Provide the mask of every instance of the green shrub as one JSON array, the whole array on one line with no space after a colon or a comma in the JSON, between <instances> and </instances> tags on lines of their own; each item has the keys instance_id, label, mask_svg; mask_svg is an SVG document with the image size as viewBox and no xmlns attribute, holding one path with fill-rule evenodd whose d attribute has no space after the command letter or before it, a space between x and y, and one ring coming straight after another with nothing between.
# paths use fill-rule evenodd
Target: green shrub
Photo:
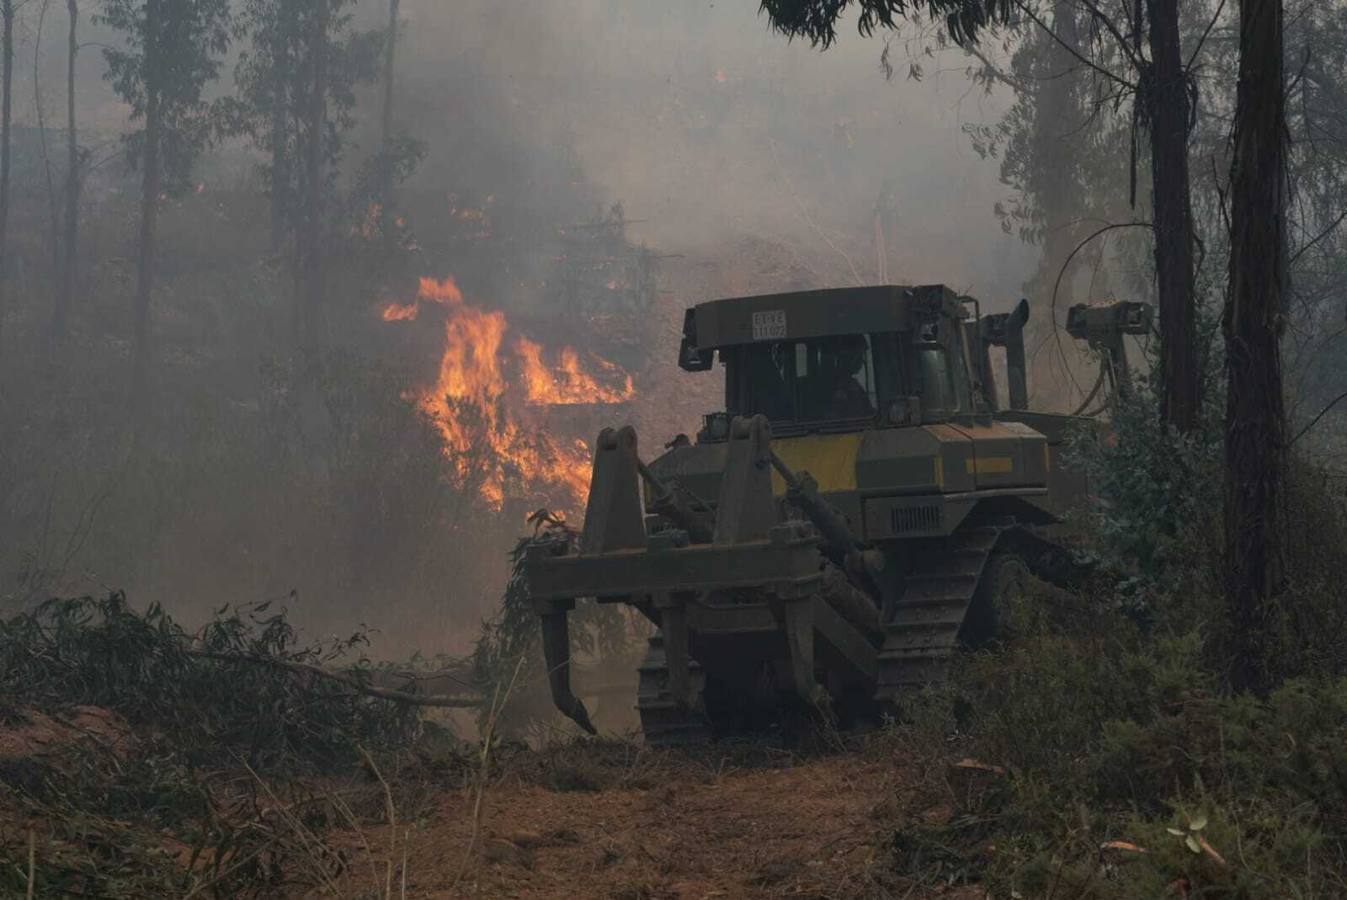
<instances>
[{"instance_id":1,"label":"green shrub","mask_svg":"<svg viewBox=\"0 0 1347 900\"><path fill-rule=\"evenodd\" d=\"M1006 775L982 791L952 793L940 778L932 778L926 799L954 798L949 821L903 829L893 845L899 871L915 880L982 880L994 896L1157 897L1179 881L1201 897L1340 896L1347 883L1347 679L1336 677L1290 679L1266 698L1223 695L1201 631L1140 630L1128 616L1099 601L1090 628L1072 616L1043 621L997 651L964 655L953 668L952 682L923 696L901 738L931 760L966 756L1006 769ZM1101 849L1109 841L1125 841L1147 852Z\"/></svg>"},{"instance_id":2,"label":"green shrub","mask_svg":"<svg viewBox=\"0 0 1347 900\"><path fill-rule=\"evenodd\" d=\"M1094 500L1084 512L1093 550L1106 563L1127 576L1118 586L1119 599L1146 606L1157 592L1176 590L1193 571L1192 560L1208 556L1213 526L1220 524L1222 431L1220 423L1209 406L1197 430L1182 436L1159 421L1158 398L1145 382L1130 395L1114 402L1107 434L1101 438L1094 429L1078 430L1071 439L1070 459L1086 473Z\"/></svg>"}]
</instances>

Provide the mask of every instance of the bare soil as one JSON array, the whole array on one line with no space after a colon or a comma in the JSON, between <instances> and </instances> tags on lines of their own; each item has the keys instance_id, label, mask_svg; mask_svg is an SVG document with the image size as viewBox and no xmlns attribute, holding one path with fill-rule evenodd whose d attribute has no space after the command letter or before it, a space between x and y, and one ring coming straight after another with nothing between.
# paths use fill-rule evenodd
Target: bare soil
<instances>
[{"instance_id":1,"label":"bare soil","mask_svg":"<svg viewBox=\"0 0 1347 900\"><path fill-rule=\"evenodd\" d=\"M926 896L907 885L886 884L888 845L900 809L909 806L911 769L890 756L868 752L834 754L801 761L788 757L744 766L725 757L639 753L625 760L586 761L581 744L568 758L544 760L533 770L508 771L482 791L481 813L474 828L475 785L442 789L427 796L419 822L400 824L393 835L385 824L336 839L351 853L352 866L344 886L348 896L384 896L392 860L392 897L402 896L401 881L405 870L407 898L707 898Z\"/></svg>"},{"instance_id":2,"label":"bare soil","mask_svg":"<svg viewBox=\"0 0 1347 900\"><path fill-rule=\"evenodd\" d=\"M30 708L11 710L4 720L0 720L0 763L32 759L49 759L67 754L86 742L98 743L123 756L133 748L134 740L128 726L112 711L96 706L76 706L62 714L52 715Z\"/></svg>"}]
</instances>

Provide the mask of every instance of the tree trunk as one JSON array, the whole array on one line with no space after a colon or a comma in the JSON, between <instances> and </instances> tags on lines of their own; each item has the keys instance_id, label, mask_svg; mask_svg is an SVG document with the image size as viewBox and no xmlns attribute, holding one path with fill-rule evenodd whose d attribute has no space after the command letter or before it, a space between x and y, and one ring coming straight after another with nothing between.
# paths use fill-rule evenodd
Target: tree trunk
<instances>
[{"instance_id":1,"label":"tree trunk","mask_svg":"<svg viewBox=\"0 0 1347 900\"><path fill-rule=\"evenodd\" d=\"M0 58L2 58L3 78L0 103L0 359L3 359L3 326L8 307L8 225L10 202L11 142L13 67L13 37L15 9L13 0L1 0L0 5L0 26L4 30L0 36Z\"/></svg>"},{"instance_id":2,"label":"tree trunk","mask_svg":"<svg viewBox=\"0 0 1347 900\"><path fill-rule=\"evenodd\" d=\"M1200 407L1194 297L1193 234L1187 150L1190 121L1190 99L1181 51L1177 0L1148 0L1151 64L1142 74L1142 101L1148 114L1152 156L1153 217L1160 329L1161 417L1168 424L1186 433L1196 425Z\"/></svg>"},{"instance_id":3,"label":"tree trunk","mask_svg":"<svg viewBox=\"0 0 1347 900\"><path fill-rule=\"evenodd\" d=\"M291 183L292 175L289 150L289 97L287 79L290 63L290 50L285 36L289 31L278 25L271 52L272 62L272 110L270 130L272 163L271 168L271 244L273 253L279 253L284 249L289 231L291 204Z\"/></svg>"},{"instance_id":4,"label":"tree trunk","mask_svg":"<svg viewBox=\"0 0 1347 900\"><path fill-rule=\"evenodd\" d=\"M1287 268L1284 223L1286 197L1282 3L1278 0L1240 0L1240 64L1232 150L1230 282L1223 322L1226 351L1227 400L1224 536L1227 605L1232 636L1231 685L1236 691L1268 688L1274 594L1280 589L1283 575L1284 482L1286 442L1280 348L1283 320L1282 291Z\"/></svg>"},{"instance_id":5,"label":"tree trunk","mask_svg":"<svg viewBox=\"0 0 1347 900\"><path fill-rule=\"evenodd\" d=\"M327 64L330 11L327 0L316 0L308 37L309 79L305 119L303 224L299 242L299 264L297 268L297 315L300 350L310 361L319 347L320 309L325 295L324 270L322 257L323 199L325 189L323 137L326 119Z\"/></svg>"},{"instance_id":6,"label":"tree trunk","mask_svg":"<svg viewBox=\"0 0 1347 900\"><path fill-rule=\"evenodd\" d=\"M1073 79L1060 74L1070 71L1077 62L1071 52L1080 49L1075 0L1058 0L1053 8L1052 31L1061 42L1042 37L1049 76L1036 82L1032 145L1038 201L1044 222L1043 247L1037 279L1039 290L1050 291L1060 283L1056 309L1066 310L1073 303L1075 289L1073 273L1081 263L1066 263L1082 236L1081 222L1084 191L1075 161L1080 151L1069 143L1068 137L1088 115L1079 106ZM1071 268L1058 280L1059 274L1067 264Z\"/></svg>"},{"instance_id":7,"label":"tree trunk","mask_svg":"<svg viewBox=\"0 0 1347 900\"><path fill-rule=\"evenodd\" d=\"M384 72L384 93L382 115L382 147L383 165L381 191L381 201L385 206L384 214L387 215L387 207L390 202L394 179L392 153L393 106L394 97L396 49L400 0L389 0L389 19L385 49Z\"/></svg>"},{"instance_id":8,"label":"tree trunk","mask_svg":"<svg viewBox=\"0 0 1347 900\"><path fill-rule=\"evenodd\" d=\"M1025 340L1034 344L1055 327L1053 318L1057 311L1066 311L1075 301L1076 275L1089 258L1083 253L1069 259L1087 233L1082 223L1091 221L1090 203L1080 177L1079 133L1091 115L1082 105L1078 79L1067 75L1079 64L1073 52L1081 51L1076 0L1053 0L1051 25L1027 35L1034 52L1017 75L1028 88L1023 94L1033 97L1024 191L1031 196L1041 218L1040 254L1034 274L1024 285L1025 295L1047 304L1056 292L1054 307L1042 318L1032 318L1026 327ZM1042 353L1029 360L1034 370L1027 374L1031 382L1045 383L1062 377L1057 361Z\"/></svg>"},{"instance_id":9,"label":"tree trunk","mask_svg":"<svg viewBox=\"0 0 1347 900\"><path fill-rule=\"evenodd\" d=\"M46 121L42 88L41 67L41 49L46 17L52 0L43 0L39 14L34 42L33 65L33 104L38 134L45 185L48 197L49 223L50 228L48 246L51 256L50 276L53 283L59 284L61 264L61 207L53 173L51 158L48 149Z\"/></svg>"},{"instance_id":10,"label":"tree trunk","mask_svg":"<svg viewBox=\"0 0 1347 900\"><path fill-rule=\"evenodd\" d=\"M144 143L142 151L142 195L137 289L134 313L132 403L134 414L133 422L138 434L148 407L147 393L151 351L149 331L150 309L154 270L158 204L161 191L160 155L161 129L161 102L158 58L162 0L146 0L144 56L146 105Z\"/></svg>"},{"instance_id":11,"label":"tree trunk","mask_svg":"<svg viewBox=\"0 0 1347 900\"><path fill-rule=\"evenodd\" d=\"M64 340L67 328L67 319L75 291L76 267L78 252L78 210L81 174L77 132L76 105L76 64L78 52L78 0L68 0L69 31L68 35L67 84L67 167L64 191L64 218L63 261L58 295L53 314L52 334L57 341Z\"/></svg>"}]
</instances>

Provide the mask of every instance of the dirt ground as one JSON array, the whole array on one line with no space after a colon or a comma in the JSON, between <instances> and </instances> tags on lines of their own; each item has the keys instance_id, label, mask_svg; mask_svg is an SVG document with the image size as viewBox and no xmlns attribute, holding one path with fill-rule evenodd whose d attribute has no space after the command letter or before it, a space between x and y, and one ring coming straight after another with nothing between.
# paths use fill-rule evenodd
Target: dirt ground
<instances>
[{"instance_id":1,"label":"dirt ground","mask_svg":"<svg viewBox=\"0 0 1347 900\"><path fill-rule=\"evenodd\" d=\"M502 776L483 791L479 825L474 839L475 786L447 789L428 797L419 821L399 826L393 835L385 825L345 836L353 864L342 891L348 896L538 898L732 898L807 897L847 898L901 896L908 890L883 884L884 860L906 774L898 761L864 753L841 753L808 760L742 766L727 759L638 754L629 761L588 768L582 759L551 760L540 771ZM392 859L391 893L385 891Z\"/></svg>"}]
</instances>

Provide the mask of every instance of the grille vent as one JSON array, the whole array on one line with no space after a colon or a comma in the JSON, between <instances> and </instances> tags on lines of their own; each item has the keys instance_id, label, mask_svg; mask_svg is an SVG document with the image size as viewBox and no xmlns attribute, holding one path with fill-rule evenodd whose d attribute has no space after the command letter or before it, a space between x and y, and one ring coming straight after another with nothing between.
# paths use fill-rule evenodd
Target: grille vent
<instances>
[{"instance_id":1,"label":"grille vent","mask_svg":"<svg viewBox=\"0 0 1347 900\"><path fill-rule=\"evenodd\" d=\"M941 507L936 505L895 508L891 510L891 524L894 534L916 531L938 530L941 525Z\"/></svg>"}]
</instances>

